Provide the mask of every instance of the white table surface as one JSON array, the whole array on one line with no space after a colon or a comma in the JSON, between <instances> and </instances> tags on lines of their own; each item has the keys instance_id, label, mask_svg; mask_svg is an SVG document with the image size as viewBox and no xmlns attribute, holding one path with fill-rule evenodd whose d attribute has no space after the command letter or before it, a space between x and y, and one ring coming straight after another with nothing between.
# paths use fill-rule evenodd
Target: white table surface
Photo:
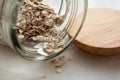
<instances>
[{"instance_id":1,"label":"white table surface","mask_svg":"<svg viewBox=\"0 0 120 80\"><path fill-rule=\"evenodd\" d=\"M84 52L75 46L73 44L72 47L65 51L63 54L69 56L69 55L73 55L75 59L73 60L75 61L68 61L66 58L66 60L63 67L62 73L56 73L54 68L52 64L51 66L50 63L46 62L33 62L25 60L19 56L17 55L19 54L15 53L9 48L5 46L0 46L0 80L40 80L40 76L44 75L46 76L46 80L120 80L120 55L114 56L99 56L88 54Z\"/></svg>"},{"instance_id":2,"label":"white table surface","mask_svg":"<svg viewBox=\"0 0 120 80\"><path fill-rule=\"evenodd\" d=\"M71 48L68 48L63 54L67 56L72 55L73 55L75 59L74 61L70 61L66 60L65 63L63 67L62 73L59 74L55 72L53 65L51 65L47 62L33 62L25 60L22 58L16 53L9 48L10 47L0 45L0 80L41 80L40 77L41 75L45 75L46 76L46 80L120 80L120 55L112 56L99 56L87 54L87 53L81 50L77 47L75 45L71 45ZM92 0L88 0L90 1L89 5L93 7L97 6L96 5L96 2L101 6L102 3L104 6L105 0ZM119 3L120 1L120 0L115 0ZM113 1L111 0L106 0L109 3L109 1ZM112 2L110 4L107 5L112 5ZM118 7L113 6L116 8ZM106 4L105 6L107 7ZM103 2L100 2L101 1Z\"/></svg>"}]
</instances>

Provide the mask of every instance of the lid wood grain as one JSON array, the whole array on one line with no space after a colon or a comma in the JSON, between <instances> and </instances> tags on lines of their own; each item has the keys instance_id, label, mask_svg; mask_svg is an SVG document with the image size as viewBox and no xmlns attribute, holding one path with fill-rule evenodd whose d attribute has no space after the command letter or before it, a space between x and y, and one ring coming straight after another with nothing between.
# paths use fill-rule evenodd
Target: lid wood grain
<instances>
[{"instance_id":1,"label":"lid wood grain","mask_svg":"<svg viewBox=\"0 0 120 80\"><path fill-rule=\"evenodd\" d=\"M74 42L74 43L82 49L90 53L92 53L102 55L110 55L120 53L120 11L112 9L102 8L90 8L92 9L88 9L88 11L86 19L84 24L82 28L82 29ZM80 26L76 26L76 25L80 25L79 24L78 20L80 19L81 15L81 13L78 17L78 19L74 25L75 25L75 28L70 30L69 33L71 37L76 30L75 29Z\"/></svg>"}]
</instances>

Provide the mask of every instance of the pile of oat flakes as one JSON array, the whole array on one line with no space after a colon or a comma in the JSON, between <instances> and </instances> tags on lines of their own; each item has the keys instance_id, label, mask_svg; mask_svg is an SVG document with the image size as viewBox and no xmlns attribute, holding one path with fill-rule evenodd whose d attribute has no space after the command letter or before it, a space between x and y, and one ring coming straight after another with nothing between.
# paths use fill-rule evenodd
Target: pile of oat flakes
<instances>
[{"instance_id":1,"label":"pile of oat flakes","mask_svg":"<svg viewBox=\"0 0 120 80\"><path fill-rule=\"evenodd\" d=\"M64 16L62 15L58 15L60 14L55 13L54 9L52 8L43 1L41 0L24 0L24 1L21 6L20 9L19 13L18 14L17 25L16 23L17 28L17 32L18 38L20 41L24 41L39 42L44 42L44 51L48 53L60 52L58 51L62 50L64 44L63 40L62 43L59 38L58 37L58 36L60 33L61 32L56 29L57 25L61 24L63 21Z\"/></svg>"}]
</instances>

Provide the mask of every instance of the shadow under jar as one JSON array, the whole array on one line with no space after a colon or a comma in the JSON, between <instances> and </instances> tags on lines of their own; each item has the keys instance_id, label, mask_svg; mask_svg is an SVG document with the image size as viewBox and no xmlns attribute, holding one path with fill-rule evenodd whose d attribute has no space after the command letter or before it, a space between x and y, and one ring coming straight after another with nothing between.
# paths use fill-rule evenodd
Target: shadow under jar
<instances>
[{"instance_id":1,"label":"shadow under jar","mask_svg":"<svg viewBox=\"0 0 120 80\"><path fill-rule=\"evenodd\" d=\"M34 60L41 61L47 60L57 56L58 55L64 51L70 44L73 41L80 31L82 26L85 19L87 8L87 0L47 0L43 0L43 2L40 1L42 0L4 0L0 0L0 43L5 45L9 45L12 49L19 53L19 55L26 59L30 60ZM35 2L31 4L35 4L34 6L42 4L42 8L45 4L46 9L49 5L52 10L54 11L52 11L57 17L62 16L62 20L60 22L58 19L59 24L53 25L49 30L45 30L49 28L49 25L45 26L42 25L46 23L48 18L45 18L51 15L48 15L44 16L43 15L41 20L45 22L38 26L41 28L41 26L44 27L45 32L44 34L40 34L36 32L33 31L35 29L38 30L39 30L37 25L36 28L32 28L36 26L30 23L29 23L31 27L30 27L31 29L24 30L24 32L20 31L19 30L17 24L18 26L18 19L19 14L21 11L22 5L25 5L27 1ZM79 27L76 31L73 38L69 37L68 31L74 28L73 24L74 24L77 17L81 12L83 12L82 16L79 20ZM25 31L26 31L30 32L29 30L32 30L33 32L30 33L33 33L33 34L28 33L29 37L27 35L27 40L26 38ZM29 5L28 9L33 11ZM41 2L40 4L33 1L37 1ZM57 33L56 35L52 35L51 33ZM26 19L25 16L22 15L22 17ZM26 21L25 20L25 24L28 26ZM41 17L41 16L40 15L36 18ZM41 12L39 12L37 13L41 14ZM42 13L46 14L45 12ZM35 12L33 15L36 14ZM29 19L32 20L34 19ZM28 3L30 4L32 3ZM56 17L55 19L57 19ZM55 24L54 22L53 24ZM33 35L34 33L35 35ZM32 35L32 38L31 36Z\"/></svg>"}]
</instances>

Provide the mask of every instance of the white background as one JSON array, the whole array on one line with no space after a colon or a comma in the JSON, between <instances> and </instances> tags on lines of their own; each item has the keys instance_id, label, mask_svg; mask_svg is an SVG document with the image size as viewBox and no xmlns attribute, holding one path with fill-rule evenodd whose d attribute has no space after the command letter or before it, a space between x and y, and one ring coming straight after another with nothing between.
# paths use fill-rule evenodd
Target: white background
<instances>
[{"instance_id":1,"label":"white background","mask_svg":"<svg viewBox=\"0 0 120 80\"><path fill-rule=\"evenodd\" d=\"M59 74L55 72L53 65L51 65L47 62L33 62L25 60L18 55L18 54L14 52L8 47L0 45L0 80L41 80L40 77L41 75L45 75L46 76L46 80L120 80L120 55L112 56L101 56L91 55L84 52L72 44L63 54L67 56L72 55L74 56L75 60L70 62L71 61L66 60L63 67L62 73ZM89 6L94 7L99 6L110 7L118 9L119 8L120 0L89 0Z\"/></svg>"}]
</instances>

